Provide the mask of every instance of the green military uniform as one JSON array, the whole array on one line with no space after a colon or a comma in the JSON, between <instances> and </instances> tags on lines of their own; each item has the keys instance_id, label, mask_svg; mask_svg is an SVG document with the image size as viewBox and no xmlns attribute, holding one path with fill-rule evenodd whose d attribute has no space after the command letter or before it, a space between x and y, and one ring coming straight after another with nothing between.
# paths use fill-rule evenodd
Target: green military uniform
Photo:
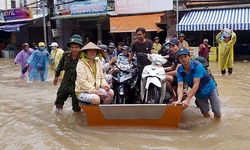
<instances>
[{"instance_id":1,"label":"green military uniform","mask_svg":"<svg viewBox=\"0 0 250 150\"><path fill-rule=\"evenodd\" d=\"M63 57L62 57L56 70L56 74L55 77L59 77L61 71L64 70L65 72L65 73L60 86L57 93L57 97L55 103L56 106L63 106L65 101L68 99L69 95L71 95L72 99L72 106L74 111L80 111L81 109L78 104L79 100L77 98L75 94L75 82L77 74L76 73L76 68L78 60L78 59L73 60L71 52L64 52Z\"/></svg>"},{"instance_id":2,"label":"green military uniform","mask_svg":"<svg viewBox=\"0 0 250 150\"><path fill-rule=\"evenodd\" d=\"M78 59L80 58L74 59L73 58L71 51L69 52L64 52L63 56L60 61L58 67L57 66L55 77L59 77L61 71L63 70L66 72L65 73L60 86L57 93L57 97L55 102L54 103L57 107L58 108L62 107L64 104L64 103L68 98L71 94L72 100L72 110L76 112L81 111L81 109L79 106L79 101L76 96L75 91L75 83L77 75L76 71L76 67L78 62ZM77 34L75 34L68 40L70 41L66 44L69 48L71 44L76 44L80 45L81 48L83 45L81 36Z\"/></svg>"}]
</instances>

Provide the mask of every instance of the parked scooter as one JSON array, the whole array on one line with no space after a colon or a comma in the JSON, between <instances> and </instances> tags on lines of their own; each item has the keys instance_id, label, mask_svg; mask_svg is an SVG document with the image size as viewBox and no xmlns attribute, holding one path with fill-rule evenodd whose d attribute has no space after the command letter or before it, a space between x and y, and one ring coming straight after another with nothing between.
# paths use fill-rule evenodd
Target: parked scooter
<instances>
[{"instance_id":1,"label":"parked scooter","mask_svg":"<svg viewBox=\"0 0 250 150\"><path fill-rule=\"evenodd\" d=\"M145 66L142 72L142 76L140 88L141 89L140 93L141 97L143 103L150 104L162 104L164 100L166 92L166 80L165 71L162 65L166 63L167 63L167 61L163 56L156 54L141 54L139 53L138 55L145 57L152 62L151 65L149 65Z\"/></svg>"},{"instance_id":2,"label":"parked scooter","mask_svg":"<svg viewBox=\"0 0 250 150\"><path fill-rule=\"evenodd\" d=\"M119 71L115 73L117 74L115 75L113 75L113 88L115 93L114 98L114 104L118 104L133 103L133 98L134 94L131 94L135 91L134 88L136 84L138 77L138 68L131 64L127 61L122 61L115 63L116 68L117 67Z\"/></svg>"}]
</instances>

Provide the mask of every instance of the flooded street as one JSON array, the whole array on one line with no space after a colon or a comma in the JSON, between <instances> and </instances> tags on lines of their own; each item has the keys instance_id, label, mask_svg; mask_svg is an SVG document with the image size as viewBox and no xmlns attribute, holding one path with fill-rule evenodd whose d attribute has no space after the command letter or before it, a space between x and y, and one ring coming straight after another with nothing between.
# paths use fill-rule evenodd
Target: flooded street
<instances>
[{"instance_id":1,"label":"flooded street","mask_svg":"<svg viewBox=\"0 0 250 150\"><path fill-rule=\"evenodd\" d=\"M222 117L221 122L211 118L204 118L201 114L199 110L195 105L193 100L190 105L183 113L178 129L139 127L88 127L83 112L76 113L71 110L71 99L68 99L61 114L55 113L55 108L53 103L56 97L56 93L59 86L53 86L53 75L50 72L47 82L39 83L27 83L27 80L18 79L20 72L20 66L14 64L12 59L0 58L0 141L0 147L4 150L32 149L47 150L58 149L69 150L73 149L114 150L137 149L164 150L198 150L202 149L213 150L221 149L230 150L245 150L250 148L249 142L250 140L250 91L250 62L235 62L233 75L222 77L217 67L217 62L210 62L210 68L217 82L221 101Z\"/></svg>"}]
</instances>

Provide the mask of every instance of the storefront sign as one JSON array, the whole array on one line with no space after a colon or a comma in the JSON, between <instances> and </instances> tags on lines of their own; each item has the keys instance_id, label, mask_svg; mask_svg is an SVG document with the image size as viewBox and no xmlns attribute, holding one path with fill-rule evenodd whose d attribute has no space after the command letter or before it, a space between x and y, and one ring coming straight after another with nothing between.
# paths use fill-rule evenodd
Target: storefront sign
<instances>
[{"instance_id":1,"label":"storefront sign","mask_svg":"<svg viewBox=\"0 0 250 150\"><path fill-rule=\"evenodd\" d=\"M86 14L103 13L107 12L107 0L89 0L91 1L75 2L70 5L71 15Z\"/></svg>"},{"instance_id":2,"label":"storefront sign","mask_svg":"<svg viewBox=\"0 0 250 150\"><path fill-rule=\"evenodd\" d=\"M3 17L5 21L15 20L24 19L31 19L33 18L32 9L28 7L23 7L25 8L20 8L5 10L1 11Z\"/></svg>"},{"instance_id":3,"label":"storefront sign","mask_svg":"<svg viewBox=\"0 0 250 150\"><path fill-rule=\"evenodd\" d=\"M173 0L115 0L115 12L118 14L124 14L141 13L159 12L163 11L172 10L173 8Z\"/></svg>"}]
</instances>

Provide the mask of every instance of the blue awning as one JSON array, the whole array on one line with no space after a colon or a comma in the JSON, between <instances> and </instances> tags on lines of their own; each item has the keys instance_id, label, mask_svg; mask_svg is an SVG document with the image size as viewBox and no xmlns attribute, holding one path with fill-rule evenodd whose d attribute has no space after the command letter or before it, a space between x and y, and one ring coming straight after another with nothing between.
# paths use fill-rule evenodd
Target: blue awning
<instances>
[{"instance_id":1,"label":"blue awning","mask_svg":"<svg viewBox=\"0 0 250 150\"><path fill-rule=\"evenodd\" d=\"M7 32L16 32L20 31L20 27L24 25L26 25L26 23L22 23L24 24L9 24L1 26L0 25L0 30Z\"/></svg>"},{"instance_id":2,"label":"blue awning","mask_svg":"<svg viewBox=\"0 0 250 150\"><path fill-rule=\"evenodd\" d=\"M224 28L227 28L235 30L250 30L250 8L241 8L237 9L233 9L213 10L204 10L187 12L181 19L178 25L178 30L181 31L211 31L220 30Z\"/></svg>"}]
</instances>

